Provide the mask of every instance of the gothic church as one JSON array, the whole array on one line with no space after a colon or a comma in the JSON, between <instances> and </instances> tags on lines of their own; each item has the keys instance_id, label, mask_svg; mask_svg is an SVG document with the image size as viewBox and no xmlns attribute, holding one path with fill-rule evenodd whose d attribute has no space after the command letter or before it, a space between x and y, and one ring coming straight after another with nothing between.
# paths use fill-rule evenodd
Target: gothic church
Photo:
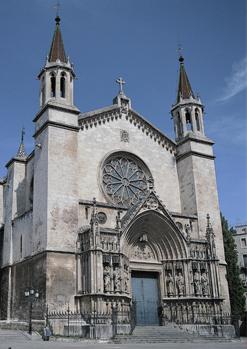
<instances>
[{"instance_id":1,"label":"gothic church","mask_svg":"<svg viewBox=\"0 0 247 349\"><path fill-rule=\"evenodd\" d=\"M33 121L35 126L35 146L31 154L26 154L23 137L17 154L6 164L7 174L0 182L0 232L1 266L0 301L1 320L27 320L28 306L24 296L25 290L31 287L39 291L39 298L34 308L34 317L39 320L45 318L41 307L46 304L51 312L65 309L69 303L71 310L82 314L109 313L115 308L127 313L135 303L135 320L137 325L161 325L171 321L182 323L193 322L192 316L230 311L228 288L214 162L213 141L208 138L204 126L204 108L200 99L194 94L186 72L183 57L179 58L180 73L176 101L171 110L175 132L175 140L170 139L131 107L131 99L125 95L122 78L118 79L119 93L113 100L112 105L88 112L81 112L75 105L73 99L74 69L65 51L60 28L60 18L56 16L56 26L49 54L45 64L38 76L40 83L40 108ZM119 331L128 331L130 320L127 316L119 327Z\"/></svg>"}]
</instances>

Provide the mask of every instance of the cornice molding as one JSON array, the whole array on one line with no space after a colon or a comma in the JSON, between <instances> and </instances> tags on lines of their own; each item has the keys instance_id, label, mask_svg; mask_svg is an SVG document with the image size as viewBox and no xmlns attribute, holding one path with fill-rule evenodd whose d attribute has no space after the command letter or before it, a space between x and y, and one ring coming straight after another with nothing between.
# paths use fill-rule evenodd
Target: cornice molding
<instances>
[{"instance_id":1,"label":"cornice molding","mask_svg":"<svg viewBox=\"0 0 247 349\"><path fill-rule=\"evenodd\" d=\"M177 162L181 160L190 156L195 156L205 158L212 160L216 159L214 155L204 154L199 152L193 151L189 151L187 152L186 152L182 154L177 156L176 159Z\"/></svg>"},{"instance_id":2,"label":"cornice molding","mask_svg":"<svg viewBox=\"0 0 247 349\"><path fill-rule=\"evenodd\" d=\"M7 168L13 163L15 162L24 164L24 166L27 162L27 158L22 158L14 157L10 159L5 166Z\"/></svg>"},{"instance_id":3,"label":"cornice molding","mask_svg":"<svg viewBox=\"0 0 247 349\"><path fill-rule=\"evenodd\" d=\"M35 133L33 136L35 138L46 128L49 126L60 128L61 128L77 132L79 132L79 129L81 129L77 126L65 124L57 122L51 121L46 121Z\"/></svg>"},{"instance_id":4,"label":"cornice molding","mask_svg":"<svg viewBox=\"0 0 247 349\"><path fill-rule=\"evenodd\" d=\"M190 134L186 136L186 137L179 141L177 141L177 147L178 147L183 144L189 141L192 141L197 143L201 143L211 145L215 144L213 143L215 142L210 139L205 137L206 138L197 137Z\"/></svg>"},{"instance_id":5,"label":"cornice molding","mask_svg":"<svg viewBox=\"0 0 247 349\"><path fill-rule=\"evenodd\" d=\"M51 101L48 101L40 111L38 112L33 120L33 122L36 122L45 111L50 108L51 109L59 110L60 111L64 111L68 113L79 115L80 113L79 109L75 108L77 107L67 105L59 104L55 102Z\"/></svg>"},{"instance_id":6,"label":"cornice molding","mask_svg":"<svg viewBox=\"0 0 247 349\"><path fill-rule=\"evenodd\" d=\"M99 207L106 208L110 208L118 210L122 210L127 211L127 208L122 206L111 204L113 203L108 203L100 202L96 201L96 207L101 208ZM92 200L79 200L79 204L82 205L88 206L92 206L94 205L94 201Z\"/></svg>"}]
</instances>

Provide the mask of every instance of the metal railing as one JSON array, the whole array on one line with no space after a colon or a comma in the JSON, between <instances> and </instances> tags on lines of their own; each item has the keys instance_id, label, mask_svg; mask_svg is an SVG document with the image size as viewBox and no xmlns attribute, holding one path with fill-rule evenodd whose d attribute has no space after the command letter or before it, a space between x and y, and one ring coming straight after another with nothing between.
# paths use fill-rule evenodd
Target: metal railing
<instances>
[{"instance_id":1,"label":"metal railing","mask_svg":"<svg viewBox=\"0 0 247 349\"><path fill-rule=\"evenodd\" d=\"M132 332L135 326L135 321L131 320L133 318L135 311L125 311L112 307L109 312L103 312L95 311L89 312L71 311L69 307L60 311L49 311L48 307L45 315L46 320L46 324L50 327L53 335L57 335L71 337L83 337L96 338L98 337L96 328L105 327L111 328L112 334L113 338L118 332L118 325L130 325Z\"/></svg>"}]
</instances>

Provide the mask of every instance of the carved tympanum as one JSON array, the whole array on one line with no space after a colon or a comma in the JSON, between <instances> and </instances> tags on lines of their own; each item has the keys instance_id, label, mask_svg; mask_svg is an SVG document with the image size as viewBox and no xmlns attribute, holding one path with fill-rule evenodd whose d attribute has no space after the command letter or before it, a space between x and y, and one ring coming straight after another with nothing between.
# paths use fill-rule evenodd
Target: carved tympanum
<instances>
[{"instance_id":1,"label":"carved tympanum","mask_svg":"<svg viewBox=\"0 0 247 349\"><path fill-rule=\"evenodd\" d=\"M131 257L133 259L146 260L155 259L154 253L153 252L149 246L145 243L139 243L138 245L134 246Z\"/></svg>"}]
</instances>

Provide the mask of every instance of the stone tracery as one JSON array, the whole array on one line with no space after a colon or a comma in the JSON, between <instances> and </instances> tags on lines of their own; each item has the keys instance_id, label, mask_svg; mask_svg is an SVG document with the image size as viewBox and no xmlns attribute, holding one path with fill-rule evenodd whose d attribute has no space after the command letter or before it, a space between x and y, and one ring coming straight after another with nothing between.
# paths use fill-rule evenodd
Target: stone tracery
<instances>
[{"instance_id":1,"label":"stone tracery","mask_svg":"<svg viewBox=\"0 0 247 349\"><path fill-rule=\"evenodd\" d=\"M118 204L125 206L130 206L134 204L142 197L147 193L148 189L148 181L149 175L147 170L135 159L127 154L119 154L118 156L114 156L109 158L105 163L103 167L103 173L102 178L103 186L103 190L113 203Z\"/></svg>"}]
</instances>

